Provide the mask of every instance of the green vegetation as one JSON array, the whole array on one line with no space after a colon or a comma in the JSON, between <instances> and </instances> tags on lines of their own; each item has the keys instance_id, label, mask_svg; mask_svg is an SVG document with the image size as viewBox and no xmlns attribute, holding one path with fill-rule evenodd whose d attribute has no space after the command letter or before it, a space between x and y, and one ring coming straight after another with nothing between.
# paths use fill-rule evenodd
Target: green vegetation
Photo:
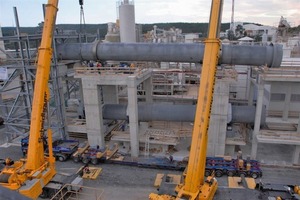
<instances>
[{"instance_id":1,"label":"green vegetation","mask_svg":"<svg viewBox=\"0 0 300 200\"><path fill-rule=\"evenodd\" d=\"M155 25L160 29L168 30L171 28L177 28L182 29L183 34L184 33L202 33L204 37L205 37L207 33L208 23L185 23L180 22L176 23L164 23L146 24L142 24L142 34L147 33L147 31L153 30L153 26ZM75 30L78 34L80 31L80 29L84 30L86 33L91 34L97 34L97 31L100 35L100 38L104 38L107 32L107 24L88 24L80 26L79 24L58 24L57 26L56 24L57 30ZM36 34L41 32L41 23L40 22L39 26L35 27L21 27L21 33L24 34ZM15 27L2 27L2 30L3 36L10 36L15 35ZM300 25L297 27L293 27L289 29L289 33L295 34L299 34L300 30ZM230 23L222 23L221 26L221 31L224 31L230 28ZM243 24L248 24L251 22L247 22ZM257 25L262 25L260 24L254 23Z\"/></svg>"},{"instance_id":2,"label":"green vegetation","mask_svg":"<svg viewBox=\"0 0 300 200\"><path fill-rule=\"evenodd\" d=\"M3 36L11 36L15 35L16 31L16 28L14 27L2 27L2 32ZM21 33L26 33L32 35L30 34L35 34L37 32L38 28L36 27L21 27L20 29Z\"/></svg>"},{"instance_id":3,"label":"green vegetation","mask_svg":"<svg viewBox=\"0 0 300 200\"><path fill-rule=\"evenodd\" d=\"M208 23L157 23L153 24L142 24L142 29L143 33L148 33L146 32L152 30L154 25L157 25L158 28L168 30L171 28L177 28L182 29L183 33L203 33L203 35L206 35L208 26ZM92 34L96 34L98 30L101 37L101 38L105 38L104 37L107 32L107 24L86 24L81 27L87 33ZM80 33L80 26L79 24L59 24L55 26L58 28L56 29L69 30L75 30ZM38 33L41 31L40 27L21 27L21 33L33 34ZM11 36L15 34L15 27L4 27L2 28L3 36ZM224 31L229 28L230 24L229 23L225 23L221 25L221 30Z\"/></svg>"},{"instance_id":4,"label":"green vegetation","mask_svg":"<svg viewBox=\"0 0 300 200\"><path fill-rule=\"evenodd\" d=\"M298 27L293 27L288 30L288 32L292 34L293 35L299 35L300 31L300 25L296 26Z\"/></svg>"}]
</instances>

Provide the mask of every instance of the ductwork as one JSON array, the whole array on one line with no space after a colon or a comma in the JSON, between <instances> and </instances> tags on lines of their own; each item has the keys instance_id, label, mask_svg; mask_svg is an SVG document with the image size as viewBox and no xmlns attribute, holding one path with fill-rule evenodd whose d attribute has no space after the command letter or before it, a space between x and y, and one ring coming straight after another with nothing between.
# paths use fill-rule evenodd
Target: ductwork
<instances>
[{"instance_id":1,"label":"ductwork","mask_svg":"<svg viewBox=\"0 0 300 200\"><path fill-rule=\"evenodd\" d=\"M59 58L65 60L99 60L130 61L170 62L179 62L202 63L205 45L200 43L182 44L177 43L175 44L170 43L166 44L148 43L106 43L96 42L94 43L76 43L62 44L57 46L57 53ZM256 65L254 66L266 65L270 67L279 67L281 63L283 52L282 45L275 44L270 46L248 45L222 45L220 52L220 57L219 64L246 65Z\"/></svg>"},{"instance_id":2,"label":"ductwork","mask_svg":"<svg viewBox=\"0 0 300 200\"><path fill-rule=\"evenodd\" d=\"M138 104L138 115L139 121L172 121L189 122L193 122L194 120L196 105L179 105L165 104ZM255 116L256 106L233 106L232 107L230 103L228 107L230 109L228 110L227 123L248 123L253 124L255 120ZM127 105L121 104L105 104L103 107L103 118L105 119L124 120L128 120L127 109ZM264 108L262 112L261 124L265 124L266 116L266 111Z\"/></svg>"}]
</instances>

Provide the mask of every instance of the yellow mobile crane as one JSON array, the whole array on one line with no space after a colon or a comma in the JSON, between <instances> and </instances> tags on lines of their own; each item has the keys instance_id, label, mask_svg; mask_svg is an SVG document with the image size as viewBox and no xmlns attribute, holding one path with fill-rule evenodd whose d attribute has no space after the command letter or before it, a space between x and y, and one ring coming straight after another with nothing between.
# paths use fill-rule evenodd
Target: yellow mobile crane
<instances>
[{"instance_id":1,"label":"yellow mobile crane","mask_svg":"<svg viewBox=\"0 0 300 200\"><path fill-rule=\"evenodd\" d=\"M45 113L47 111L47 107L49 96L48 80L49 80L52 51L53 32L58 8L58 0L48 0L48 4L46 6L46 12L41 43L38 52L38 58L33 100L30 129L28 153L27 160L21 160L13 163L11 162L4 168L0 174L0 185L13 190L18 190L21 194L34 199L38 197L42 192L43 187L53 178L56 173L54 164L55 160L52 153L52 133L50 129L47 130L48 134L49 157L44 156L43 135L45 131L44 129Z\"/></svg>"},{"instance_id":2,"label":"yellow mobile crane","mask_svg":"<svg viewBox=\"0 0 300 200\"><path fill-rule=\"evenodd\" d=\"M178 185L175 189L177 193L176 197L166 194L160 195L151 193L148 197L153 200L182 199L212 200L217 188L217 183L216 179L212 177L208 177L206 181L204 176L206 161L206 155L208 139L208 129L210 118L211 107L213 98L214 85L215 81L216 67L218 63L221 44L218 38L222 14L223 0L212 0L210 20L208 37L205 41L205 46L199 91L198 94L197 104L194 123L190 153L187 169L186 177L182 184Z\"/></svg>"}]
</instances>

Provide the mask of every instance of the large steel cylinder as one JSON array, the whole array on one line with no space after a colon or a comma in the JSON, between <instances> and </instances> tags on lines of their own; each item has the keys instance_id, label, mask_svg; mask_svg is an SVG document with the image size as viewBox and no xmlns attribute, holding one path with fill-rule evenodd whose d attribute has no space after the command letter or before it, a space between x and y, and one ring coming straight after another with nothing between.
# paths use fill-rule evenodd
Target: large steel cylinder
<instances>
[{"instance_id":1,"label":"large steel cylinder","mask_svg":"<svg viewBox=\"0 0 300 200\"><path fill-rule=\"evenodd\" d=\"M179 62L202 63L204 51L204 44L197 43L187 44L181 44L177 43L175 44L169 43L165 44L149 43L106 43L94 42L96 43L72 44L63 44L57 46L57 52L60 58L66 60L103 60L126 61L139 61L162 62ZM254 65L258 66L262 65L266 65L270 67L279 67L281 63L283 53L282 46L277 44L270 46L248 45L222 45L222 49L220 49L220 64L247 65Z\"/></svg>"},{"instance_id":2,"label":"large steel cylinder","mask_svg":"<svg viewBox=\"0 0 300 200\"><path fill-rule=\"evenodd\" d=\"M196 105L179 105L165 104L138 104L138 117L139 121L172 121L189 122L193 122L194 120ZM232 120L228 122L236 123L248 123L253 124L255 119L255 114L256 106L229 106L233 109L229 112L232 116L227 117ZM103 118L108 119L125 120L128 118L127 113L127 105L121 104L105 104L103 107ZM261 121L261 125L265 123L266 116L265 113L265 109L263 109Z\"/></svg>"}]
</instances>

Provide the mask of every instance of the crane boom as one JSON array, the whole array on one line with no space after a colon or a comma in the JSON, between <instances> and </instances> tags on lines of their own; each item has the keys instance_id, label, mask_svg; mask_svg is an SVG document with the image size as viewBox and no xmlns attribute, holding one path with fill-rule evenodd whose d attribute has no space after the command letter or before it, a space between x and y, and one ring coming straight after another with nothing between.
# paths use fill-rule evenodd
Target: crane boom
<instances>
[{"instance_id":1,"label":"crane boom","mask_svg":"<svg viewBox=\"0 0 300 200\"><path fill-rule=\"evenodd\" d=\"M49 98L49 92L48 83L50 72L52 53L52 46L53 34L58 6L58 0L48 0L48 4L46 6L46 13L42 36L41 44L38 50L38 58L33 101L31 116L31 120L29 138L28 155L26 161L16 161L12 166L4 168L0 175L0 185L13 190L18 190L21 194L34 199L38 197L42 192L43 187L51 180L56 173L54 163L55 161L52 152L52 133L50 129L48 131L49 157L44 156L43 136L45 131L44 129L45 113L47 109L47 105Z\"/></svg>"},{"instance_id":2,"label":"crane boom","mask_svg":"<svg viewBox=\"0 0 300 200\"><path fill-rule=\"evenodd\" d=\"M215 81L216 67L218 63L220 49L221 45L218 39L222 10L223 0L213 0L212 3L208 37L205 41L205 45L204 58L202 67L200 84L193 130L192 141L187 171L184 186L179 191L179 195L187 196L195 197L198 199L212 199L217 187L216 181L212 186L212 190L204 190L204 185L208 185L204 181L204 177L208 137L208 131L214 87ZM203 196L203 198L197 198L198 195Z\"/></svg>"},{"instance_id":3,"label":"crane boom","mask_svg":"<svg viewBox=\"0 0 300 200\"><path fill-rule=\"evenodd\" d=\"M210 200L213 199L214 194L217 189L217 182L213 177L209 177L205 182L204 177L208 137L208 130L214 89L216 69L217 64L218 64L220 48L221 48L220 40L218 39L222 13L223 0L212 0L210 20L208 37L205 41L205 46L201 76L200 85L198 95L197 104L192 135L192 140L190 154L187 169L187 173L184 182L176 187L177 196L176 199L184 199ZM150 194L149 199L175 199L168 195L164 195L160 196L155 194Z\"/></svg>"},{"instance_id":4,"label":"crane boom","mask_svg":"<svg viewBox=\"0 0 300 200\"><path fill-rule=\"evenodd\" d=\"M200 84L196 109L195 116L193 131L191 148L185 184L186 190L190 192L195 192L200 185L204 183L204 177L206 157L208 138L208 130L210 118L211 107L213 98L213 94L215 81L216 67L218 63L220 48L220 42L218 39L220 23L221 20L222 0L212 0L212 6L209 27L209 32L208 37L205 41L204 59L202 67Z\"/></svg>"},{"instance_id":5,"label":"crane boom","mask_svg":"<svg viewBox=\"0 0 300 200\"><path fill-rule=\"evenodd\" d=\"M55 24L56 15L58 8L58 0L49 0L46 6L46 13L42 37L41 44L38 51L38 59L34 91L31 119L29 139L28 156L26 165L26 169L31 170L35 170L39 168L44 162L44 154L39 152L44 152L43 141L44 128L43 126L45 115L45 110L47 105L48 99L48 82L50 73L50 69L52 54L52 48L53 32Z\"/></svg>"}]
</instances>

